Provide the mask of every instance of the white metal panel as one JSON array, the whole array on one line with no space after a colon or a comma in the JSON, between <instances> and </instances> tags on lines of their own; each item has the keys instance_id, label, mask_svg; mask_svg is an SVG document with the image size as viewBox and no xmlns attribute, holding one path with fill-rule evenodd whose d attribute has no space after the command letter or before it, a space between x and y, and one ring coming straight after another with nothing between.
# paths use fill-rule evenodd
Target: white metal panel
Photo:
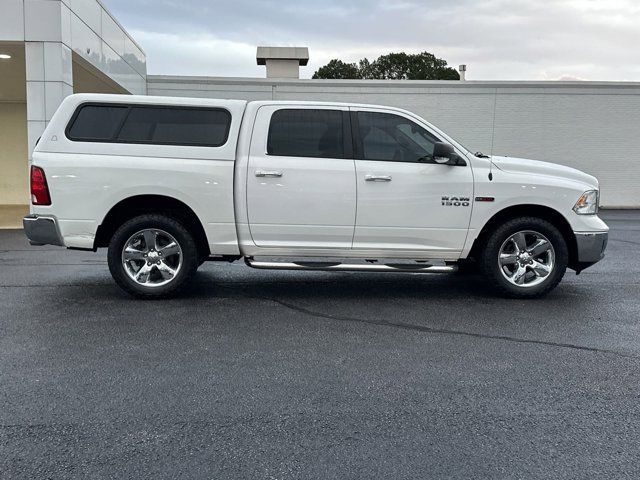
<instances>
[{"instance_id":1,"label":"white metal panel","mask_svg":"<svg viewBox=\"0 0 640 480\"><path fill-rule=\"evenodd\" d=\"M49 0L24 0L24 32L26 41L61 41L62 33L62 13L61 2Z\"/></svg>"},{"instance_id":2,"label":"white metal panel","mask_svg":"<svg viewBox=\"0 0 640 480\"><path fill-rule=\"evenodd\" d=\"M33 163L45 169L53 206L33 206L33 212L40 214L52 214L60 220L60 227L66 246L92 248L97 228L107 214L117 203L130 197L141 195L162 195L181 201L191 208L202 222L211 249L214 253L233 254L238 252L233 211L233 161L212 159L208 161L142 156L95 154L77 154L73 155L35 151Z\"/></svg>"},{"instance_id":3,"label":"white metal panel","mask_svg":"<svg viewBox=\"0 0 640 480\"><path fill-rule=\"evenodd\" d=\"M45 88L45 112L46 120L49 121L55 113L58 107L64 98L72 94L73 90L71 86L63 82L52 82L44 82Z\"/></svg>"},{"instance_id":4,"label":"white metal panel","mask_svg":"<svg viewBox=\"0 0 640 480\"><path fill-rule=\"evenodd\" d=\"M72 43L71 34L71 17L74 16L69 7L65 3L61 3L61 42L71 48Z\"/></svg>"},{"instance_id":5,"label":"white metal panel","mask_svg":"<svg viewBox=\"0 0 640 480\"><path fill-rule=\"evenodd\" d=\"M246 181L248 220L251 236L258 247L303 248L350 248L353 238L356 207L355 170L353 159L285 157L266 154L269 124L272 114L279 109L288 107L284 105L260 107L256 117L252 136ZM310 108L348 111L347 107L298 105L293 108ZM256 176L260 170L278 172L282 176L273 178Z\"/></svg>"},{"instance_id":6,"label":"white metal panel","mask_svg":"<svg viewBox=\"0 0 640 480\"><path fill-rule=\"evenodd\" d=\"M45 82L34 81L32 82L27 82L26 88L27 97L29 100L27 103L27 118L31 121L45 121L46 114L45 113Z\"/></svg>"},{"instance_id":7,"label":"white metal panel","mask_svg":"<svg viewBox=\"0 0 640 480\"><path fill-rule=\"evenodd\" d=\"M207 160L211 158L233 162L235 158L238 132L246 102L237 100L206 100L126 95L76 94L66 98L60 106L41 141L38 145L38 151L49 152L106 155L138 156L183 159L196 159ZM212 107L226 108L231 114L232 120L227 142L222 146L213 148L192 146L124 144L93 142L77 142L69 140L64 133L69 120L79 105L88 102L102 102L131 104L174 105Z\"/></svg>"},{"instance_id":8,"label":"white metal panel","mask_svg":"<svg viewBox=\"0 0 640 480\"><path fill-rule=\"evenodd\" d=\"M466 238L473 196L473 185L470 167L401 162L389 162L356 160L358 197L356 226L353 245L355 249L424 250L435 254L429 258L437 258L437 253L451 254L461 252ZM368 175L392 176L391 182L379 182L365 181ZM444 203L442 197L456 197L455 201Z\"/></svg>"},{"instance_id":9,"label":"white metal panel","mask_svg":"<svg viewBox=\"0 0 640 480\"><path fill-rule=\"evenodd\" d=\"M44 58L44 42L25 42L25 54L26 78L27 82L34 81L45 81Z\"/></svg>"},{"instance_id":10,"label":"white metal panel","mask_svg":"<svg viewBox=\"0 0 640 480\"><path fill-rule=\"evenodd\" d=\"M72 61L71 50L67 46L60 42L43 42L44 66L44 81L61 81L71 85L73 84L72 71Z\"/></svg>"},{"instance_id":11,"label":"white metal panel","mask_svg":"<svg viewBox=\"0 0 640 480\"><path fill-rule=\"evenodd\" d=\"M464 246L470 219L473 194L473 175L470 164L457 166L391 161L356 160L357 194L357 215L353 249L371 249L395 251L425 251L430 258L450 257L460 253ZM359 107L352 110L361 111L390 113L417 121L414 117L384 109ZM367 176L380 176L390 179L384 182L368 181ZM466 199L448 203L442 201L443 196ZM420 122L421 126L438 136L427 124Z\"/></svg>"},{"instance_id":12,"label":"white metal panel","mask_svg":"<svg viewBox=\"0 0 640 480\"><path fill-rule=\"evenodd\" d=\"M24 0L3 0L2 5L2 10L0 16L0 41L24 41L25 37L24 6Z\"/></svg>"},{"instance_id":13,"label":"white metal panel","mask_svg":"<svg viewBox=\"0 0 640 480\"><path fill-rule=\"evenodd\" d=\"M56 215L60 222L60 227L67 246L91 248L97 228L112 207L122 200L139 195L164 195L181 201L191 208L202 221L212 252L220 254L238 254L233 199L233 185L234 165L238 134L245 103L241 101L219 101L116 95L82 94L66 98L45 131L34 153L34 163L45 168L53 203L51 207L32 207L35 213ZM139 145L92 142L72 142L65 137L65 129L68 121L78 105L88 101L100 101L162 105L210 106L226 108L231 112L232 120L227 143L220 147L199 147L168 145Z\"/></svg>"},{"instance_id":14,"label":"white metal panel","mask_svg":"<svg viewBox=\"0 0 640 480\"><path fill-rule=\"evenodd\" d=\"M516 172L511 166L504 169L491 167L488 159L470 156L469 160L473 165L475 197L494 197L494 202L474 202L469 232L462 257L466 257L478 235L489 219L502 210L511 206L524 204L548 207L560 213L575 232L587 232L608 231L608 228L597 215L577 215L572 211L572 207L583 192L595 188L596 184L594 178L566 167L539 162L535 165L530 164ZM505 159L506 162L517 164L519 159ZM496 164L500 165L501 159L496 159ZM492 180L487 176L492 170Z\"/></svg>"}]
</instances>

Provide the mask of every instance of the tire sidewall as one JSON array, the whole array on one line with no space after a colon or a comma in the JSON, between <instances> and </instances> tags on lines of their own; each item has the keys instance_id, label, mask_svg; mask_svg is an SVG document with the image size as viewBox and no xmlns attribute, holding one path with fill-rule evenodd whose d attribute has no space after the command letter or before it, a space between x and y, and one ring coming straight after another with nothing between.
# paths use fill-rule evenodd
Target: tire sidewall
<instances>
[{"instance_id":1,"label":"tire sidewall","mask_svg":"<svg viewBox=\"0 0 640 480\"><path fill-rule=\"evenodd\" d=\"M559 229L549 222L540 218L530 217L524 217L507 221L490 234L485 245L482 261L483 270L490 283L505 295L509 297L522 298L532 298L542 296L557 286L564 275L568 264L568 250L565 239ZM553 270L544 281L534 287L518 287L509 282L503 275L498 262L499 252L504 242L513 234L527 230L535 231L545 236L551 243L554 249L555 258Z\"/></svg>"},{"instance_id":2,"label":"tire sidewall","mask_svg":"<svg viewBox=\"0 0 640 480\"><path fill-rule=\"evenodd\" d=\"M172 296L180 290L193 276L198 266L198 254L196 244L190 232L178 221L170 217L158 214L147 214L130 219L118 228L111 239L108 249L108 263L109 269L116 283L127 292L139 298L156 298ZM172 235L181 247L182 251L182 267L173 280L165 285L157 287L145 287L137 283L128 276L122 264L122 252L125 244L131 236L140 231L151 228L163 230Z\"/></svg>"}]
</instances>

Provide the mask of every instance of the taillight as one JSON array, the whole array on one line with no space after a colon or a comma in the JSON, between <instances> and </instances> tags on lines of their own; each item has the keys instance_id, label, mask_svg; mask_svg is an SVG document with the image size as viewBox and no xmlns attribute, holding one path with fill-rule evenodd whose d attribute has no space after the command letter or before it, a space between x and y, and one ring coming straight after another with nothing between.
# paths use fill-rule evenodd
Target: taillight
<instances>
[{"instance_id":1,"label":"taillight","mask_svg":"<svg viewBox=\"0 0 640 480\"><path fill-rule=\"evenodd\" d=\"M51 205L51 200L47 183L44 171L42 168L35 166L31 166L30 177L31 201L33 205Z\"/></svg>"}]
</instances>

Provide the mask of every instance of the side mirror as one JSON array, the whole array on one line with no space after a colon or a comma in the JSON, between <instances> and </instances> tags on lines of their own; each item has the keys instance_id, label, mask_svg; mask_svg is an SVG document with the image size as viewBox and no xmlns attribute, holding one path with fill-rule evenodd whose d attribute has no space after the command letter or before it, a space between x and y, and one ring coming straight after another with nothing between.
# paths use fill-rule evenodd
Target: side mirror
<instances>
[{"instance_id":1,"label":"side mirror","mask_svg":"<svg viewBox=\"0 0 640 480\"><path fill-rule=\"evenodd\" d=\"M463 166L467 164L455 151L453 146L447 143L443 142L437 142L434 144L433 159L436 163L446 165L456 165Z\"/></svg>"}]
</instances>

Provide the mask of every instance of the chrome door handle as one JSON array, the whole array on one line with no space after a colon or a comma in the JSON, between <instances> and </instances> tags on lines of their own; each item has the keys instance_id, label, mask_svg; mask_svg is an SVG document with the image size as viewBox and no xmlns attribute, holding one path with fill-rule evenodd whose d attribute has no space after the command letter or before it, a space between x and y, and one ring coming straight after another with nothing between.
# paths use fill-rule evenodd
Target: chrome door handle
<instances>
[{"instance_id":1,"label":"chrome door handle","mask_svg":"<svg viewBox=\"0 0 640 480\"><path fill-rule=\"evenodd\" d=\"M283 172L277 171L270 171L256 170L255 172L255 176L258 177L275 177L273 178L281 177L283 176Z\"/></svg>"},{"instance_id":2,"label":"chrome door handle","mask_svg":"<svg viewBox=\"0 0 640 480\"><path fill-rule=\"evenodd\" d=\"M391 176L381 175L365 175L365 181L382 182L389 182L393 179L392 178Z\"/></svg>"}]
</instances>

